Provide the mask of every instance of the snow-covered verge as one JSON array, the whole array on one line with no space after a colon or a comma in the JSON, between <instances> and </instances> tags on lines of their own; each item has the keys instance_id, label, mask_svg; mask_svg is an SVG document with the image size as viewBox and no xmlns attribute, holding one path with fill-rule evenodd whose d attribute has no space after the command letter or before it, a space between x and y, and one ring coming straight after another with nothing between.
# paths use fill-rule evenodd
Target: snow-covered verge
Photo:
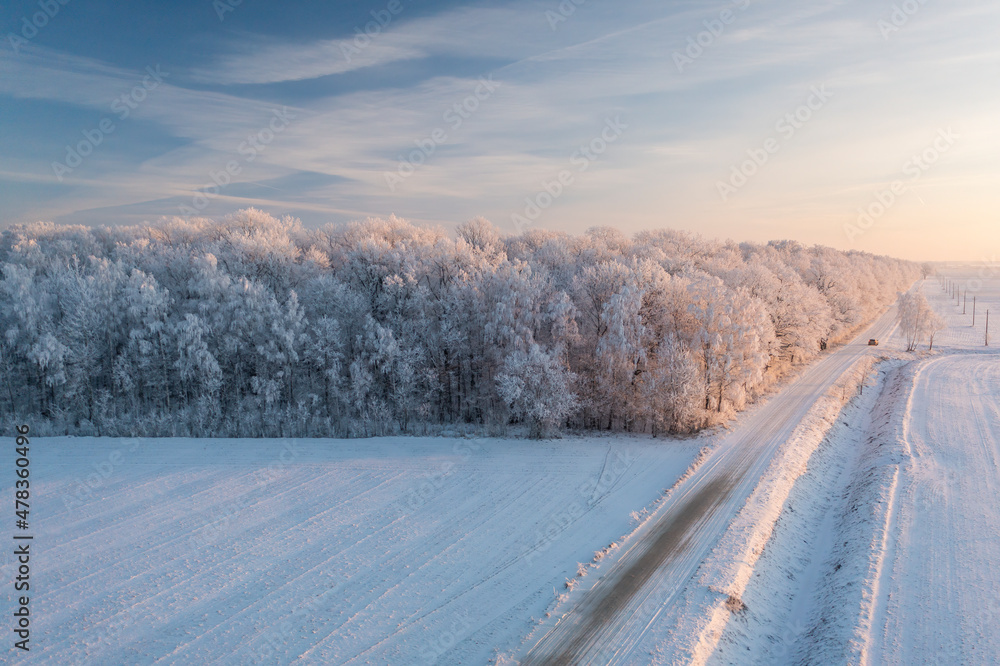
<instances>
[{"instance_id":1,"label":"snow-covered verge","mask_svg":"<svg viewBox=\"0 0 1000 666\"><path fill-rule=\"evenodd\" d=\"M796 646L795 658L799 660L856 664L869 662L869 642L879 582L886 560L888 523L893 517L893 505L900 467L910 458L903 435L903 421L914 371L914 364L906 364L890 370L862 431L860 456L852 473L841 512L835 519L833 546L825 563L806 625L808 638Z\"/></svg>"},{"instance_id":2,"label":"snow-covered verge","mask_svg":"<svg viewBox=\"0 0 1000 666\"><path fill-rule=\"evenodd\" d=\"M863 392L854 396L808 461L807 470L795 483L740 599L743 605L729 620L709 664L778 664L790 662L801 645L827 629L810 626L810 616L816 613L816 591L824 574L842 569L843 565L833 553L840 545L834 527L839 517L857 510L857 498L851 495L849 486L867 439L872 415L883 408L879 402L886 385L905 360L898 359L882 361L863 386ZM834 608L830 618L819 616L815 623L822 624L834 618L851 623L858 615L846 615Z\"/></svg>"},{"instance_id":3,"label":"snow-covered verge","mask_svg":"<svg viewBox=\"0 0 1000 666\"><path fill-rule=\"evenodd\" d=\"M741 597L744 607L728 625L709 664L861 663L870 629L874 591L884 560L886 523L898 466L903 458L897 435L912 368L899 359L883 363L874 383L852 401L809 461L809 469L793 488L776 527Z\"/></svg>"},{"instance_id":4,"label":"snow-covered verge","mask_svg":"<svg viewBox=\"0 0 1000 666\"><path fill-rule=\"evenodd\" d=\"M996 354L949 354L908 364L891 372L872 414L843 510L835 524L832 552L822 574L804 632L792 655L795 663L900 664L925 663L999 663L1000 645L995 629L1000 619L1000 587L993 574L1000 560L1000 546L994 536L1000 529L1000 468L997 463L1000 440L1000 366Z\"/></svg>"},{"instance_id":5,"label":"snow-covered verge","mask_svg":"<svg viewBox=\"0 0 1000 666\"><path fill-rule=\"evenodd\" d=\"M984 309L999 310L1000 281L972 276L967 272L955 271L940 288L935 280L923 283L922 291L949 326L936 337L936 354L927 355L925 345L914 361L892 373L871 417L858 466L852 477L847 509L839 518L834 539L835 549L816 595L809 639L799 644L796 660L807 663L998 663L1000 648L995 629L1000 619L1000 587L992 574L1000 563L1000 545L993 536L1000 531L1000 469L997 464L1000 435L1000 367L995 350L985 347ZM980 315L973 326L971 296L976 296ZM948 292L964 295L966 287L973 291L967 303Z\"/></svg>"},{"instance_id":6,"label":"snow-covered verge","mask_svg":"<svg viewBox=\"0 0 1000 666\"><path fill-rule=\"evenodd\" d=\"M863 356L814 405L786 443L781 446L740 511L699 571L697 578L699 584L690 589L685 602L687 609L681 617L672 646L673 654L661 654L664 663L705 663L714 651L731 617L746 610L742 598L755 566L769 539L795 483L806 470L811 457L837 419L844 407L869 375L875 360L872 356Z\"/></svg>"},{"instance_id":7,"label":"snow-covered verge","mask_svg":"<svg viewBox=\"0 0 1000 666\"><path fill-rule=\"evenodd\" d=\"M704 594L718 596L699 583L698 571L740 512L772 462L835 384L849 374L859 359L881 351L867 346L868 338L891 339L895 312L889 311L853 342L837 349L797 377L779 393L745 413L731 431L721 434L702 463L692 469L685 482L674 488L635 532L619 542L620 547L601 561L598 573L587 577L567 595L569 608L556 608L551 620L541 623L544 630L530 637L516 657L524 663L669 663L685 661L677 648L689 640L693 616L705 616Z\"/></svg>"},{"instance_id":8,"label":"snow-covered verge","mask_svg":"<svg viewBox=\"0 0 1000 666\"><path fill-rule=\"evenodd\" d=\"M649 505L687 469L705 441L616 436L553 441L388 438L365 440L237 440L38 438L32 444L34 543L38 549L32 573L32 649L24 663L290 663L485 663L516 644L575 576L580 563L630 529L630 513ZM2 578L13 578L12 555L4 552ZM10 479L3 479L0 493L10 493ZM12 604L8 585L4 607Z\"/></svg>"}]
</instances>

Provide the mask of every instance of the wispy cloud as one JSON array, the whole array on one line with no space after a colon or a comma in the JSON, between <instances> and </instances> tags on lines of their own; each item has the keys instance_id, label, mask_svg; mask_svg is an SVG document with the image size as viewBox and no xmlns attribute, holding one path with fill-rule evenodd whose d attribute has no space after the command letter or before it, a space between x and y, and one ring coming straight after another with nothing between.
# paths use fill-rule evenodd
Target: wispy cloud
<instances>
[{"instance_id":1,"label":"wispy cloud","mask_svg":"<svg viewBox=\"0 0 1000 666\"><path fill-rule=\"evenodd\" d=\"M134 69L114 67L90 58L62 53L48 48L33 45L22 48L18 58L0 58L0 94L6 94L12 97L58 101L104 111L111 115L113 101L136 87L147 74L146 67L156 67L161 63L154 61L144 63ZM276 105L272 103L210 91L190 89L174 84L179 74L168 67L161 67L165 82L151 95L154 99L137 107L132 115L158 124L180 137L204 140L211 143L211 138L228 135L234 127L251 126L267 116Z\"/></svg>"},{"instance_id":2,"label":"wispy cloud","mask_svg":"<svg viewBox=\"0 0 1000 666\"><path fill-rule=\"evenodd\" d=\"M162 65L170 75L133 117L174 140L126 165L98 157L66 181L60 195L34 203L33 214L72 218L168 214L205 187L210 175L237 159L242 172L212 200L211 213L253 203L322 220L394 213L420 220L449 223L481 213L508 227L511 214L612 116L622 115L631 127L545 215L545 226L572 228L613 221L633 228L666 222L741 235L744 226L831 242L842 240L837 215L846 216L939 126L961 123L964 140L924 185L942 196L926 196L927 210L956 208L956 173L980 184L1000 143L990 119L1000 112L1000 99L983 81L1000 59L986 8L964 0L958 6L928 5L887 41L875 24L885 9L851 1L830 1L803 7L790 2L751 2L721 34L707 41L696 61L679 73L673 58L731 3L711 7L643 1L618 5L585 2L554 30L544 13L559 3L526 3L417 12L407 5L368 41L356 42L352 31L326 39L245 34L215 43L199 65ZM157 56L128 68L31 44L17 57L0 57L0 97L56 102L109 114L111 101L134 86ZM799 105L812 84L826 83L836 96L727 206L720 203L714 184L744 152L774 133L774 120ZM28 187L49 179L51 155L0 153L0 180L25 183L22 208L29 207ZM238 150L248 136L264 128L275 108L287 108L296 118L250 162ZM437 129L447 135L397 189L389 191L384 178ZM480 75L493 77L500 87L453 127L447 114L474 92ZM372 79L339 75L379 67ZM61 126L54 130L75 137L81 128ZM974 205L982 207L989 198L977 188ZM295 103L281 101L291 89Z\"/></svg>"},{"instance_id":3,"label":"wispy cloud","mask_svg":"<svg viewBox=\"0 0 1000 666\"><path fill-rule=\"evenodd\" d=\"M358 26L362 38L356 33L339 39L317 40L308 43L286 42L266 44L235 42L232 51L207 67L196 68L191 75L197 81L220 84L261 84L312 79L401 61L422 59L437 55L466 56L518 59L537 39L552 40L540 12L527 10L523 5L506 8L468 8L452 10L433 16L409 20L404 9L394 21L370 36L364 33L364 24Z\"/></svg>"}]
</instances>

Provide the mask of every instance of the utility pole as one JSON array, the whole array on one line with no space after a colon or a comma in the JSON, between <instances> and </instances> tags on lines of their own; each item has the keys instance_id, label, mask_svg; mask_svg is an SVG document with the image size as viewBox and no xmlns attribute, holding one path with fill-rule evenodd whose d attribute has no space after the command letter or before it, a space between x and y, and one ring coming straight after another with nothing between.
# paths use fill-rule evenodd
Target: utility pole
<instances>
[{"instance_id":1,"label":"utility pole","mask_svg":"<svg viewBox=\"0 0 1000 666\"><path fill-rule=\"evenodd\" d=\"M985 346L989 346L989 309L987 310L986 321L986 329L985 342Z\"/></svg>"},{"instance_id":2,"label":"utility pole","mask_svg":"<svg viewBox=\"0 0 1000 666\"><path fill-rule=\"evenodd\" d=\"M976 308L976 297L974 294L974 301L972 325L973 327L975 326Z\"/></svg>"},{"instance_id":3,"label":"utility pole","mask_svg":"<svg viewBox=\"0 0 1000 666\"><path fill-rule=\"evenodd\" d=\"M964 295L963 304L963 315L967 314L966 313L967 307L967 288Z\"/></svg>"}]
</instances>

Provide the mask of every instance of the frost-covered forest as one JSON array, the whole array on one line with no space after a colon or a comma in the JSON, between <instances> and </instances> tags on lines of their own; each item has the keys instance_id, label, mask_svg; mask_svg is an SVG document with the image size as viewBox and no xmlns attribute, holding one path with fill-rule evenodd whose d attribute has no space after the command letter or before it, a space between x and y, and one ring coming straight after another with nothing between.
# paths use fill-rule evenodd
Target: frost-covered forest
<instances>
[{"instance_id":1,"label":"frost-covered forest","mask_svg":"<svg viewBox=\"0 0 1000 666\"><path fill-rule=\"evenodd\" d=\"M393 218L313 229L248 208L221 221L176 219L158 225L93 228L42 223L5 229L0 244L0 410L42 433L168 436L354 436L438 432L460 426L500 435L513 423L538 437L569 428L685 433L720 422L764 392L793 366L819 354L821 341L835 345L882 311L921 274L919 265L890 258L781 241L765 245L710 241L688 233L660 230L628 236L604 226L576 236L538 229L504 238L486 221L477 218L450 235Z\"/></svg>"}]
</instances>

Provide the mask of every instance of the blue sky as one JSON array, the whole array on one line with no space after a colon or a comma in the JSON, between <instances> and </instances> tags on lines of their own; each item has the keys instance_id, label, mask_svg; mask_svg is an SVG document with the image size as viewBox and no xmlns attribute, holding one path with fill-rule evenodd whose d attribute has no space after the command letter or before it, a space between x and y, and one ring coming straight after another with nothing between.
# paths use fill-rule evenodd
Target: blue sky
<instances>
[{"instance_id":1,"label":"blue sky","mask_svg":"<svg viewBox=\"0 0 1000 666\"><path fill-rule=\"evenodd\" d=\"M5 2L0 50L0 226L38 220L90 224L130 224L175 215L219 216L247 206L299 217L309 226L393 214L421 223L451 227L482 214L508 234L531 226L579 233L597 224L628 231L669 226L740 240L786 238L921 259L992 259L999 250L1000 119L1000 9L985 2L934 0L793 2L752 0L725 3L580 0L464 3L423 0L274 3L200 0L167 2Z\"/></svg>"}]
</instances>

